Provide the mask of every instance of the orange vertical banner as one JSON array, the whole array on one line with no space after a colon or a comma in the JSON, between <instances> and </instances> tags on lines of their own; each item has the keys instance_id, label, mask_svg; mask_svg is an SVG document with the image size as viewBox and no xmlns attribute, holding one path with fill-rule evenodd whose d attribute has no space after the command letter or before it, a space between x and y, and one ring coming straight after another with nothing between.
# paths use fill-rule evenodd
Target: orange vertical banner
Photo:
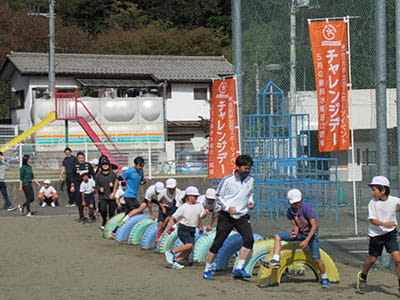
<instances>
[{"instance_id":1,"label":"orange vertical banner","mask_svg":"<svg viewBox=\"0 0 400 300\"><path fill-rule=\"evenodd\" d=\"M340 150L348 150L350 146L348 96L348 65L347 20L339 20L329 21L317 21L309 23L309 29L314 66L316 87L318 103L318 130L319 152L325 152Z\"/></svg>"},{"instance_id":2,"label":"orange vertical banner","mask_svg":"<svg viewBox=\"0 0 400 300\"><path fill-rule=\"evenodd\" d=\"M208 179L219 179L233 172L235 165L235 161L238 154L238 133L236 109L236 104L235 81L232 77L231 79L215 80L212 85L212 96L210 110L210 123L209 138L208 161Z\"/></svg>"}]
</instances>

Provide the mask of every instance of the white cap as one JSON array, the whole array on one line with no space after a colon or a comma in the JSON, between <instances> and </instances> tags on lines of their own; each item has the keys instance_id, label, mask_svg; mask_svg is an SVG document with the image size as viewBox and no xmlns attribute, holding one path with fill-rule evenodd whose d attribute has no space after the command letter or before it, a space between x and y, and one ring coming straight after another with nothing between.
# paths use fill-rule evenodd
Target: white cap
<instances>
[{"instance_id":1,"label":"white cap","mask_svg":"<svg viewBox=\"0 0 400 300\"><path fill-rule=\"evenodd\" d=\"M129 169L127 166L125 166L122 168L122 172L123 172Z\"/></svg>"},{"instance_id":2,"label":"white cap","mask_svg":"<svg viewBox=\"0 0 400 300\"><path fill-rule=\"evenodd\" d=\"M301 201L302 199L302 194L300 190L296 189L293 189L288 191L287 198L290 204L293 204Z\"/></svg>"},{"instance_id":3,"label":"white cap","mask_svg":"<svg viewBox=\"0 0 400 300\"><path fill-rule=\"evenodd\" d=\"M158 193L162 191L164 188L164 184L161 182L156 182L155 185L155 189L157 193L158 191Z\"/></svg>"},{"instance_id":4,"label":"white cap","mask_svg":"<svg viewBox=\"0 0 400 300\"><path fill-rule=\"evenodd\" d=\"M95 158L96 159L92 159L90 162L90 164L93 164L98 165L99 164L99 160Z\"/></svg>"},{"instance_id":5,"label":"white cap","mask_svg":"<svg viewBox=\"0 0 400 300\"><path fill-rule=\"evenodd\" d=\"M43 183L46 184L51 184L51 181L47 179L46 180L45 179Z\"/></svg>"},{"instance_id":6,"label":"white cap","mask_svg":"<svg viewBox=\"0 0 400 300\"><path fill-rule=\"evenodd\" d=\"M207 189L205 196L208 199L216 199L216 190L212 188L208 188L210 189Z\"/></svg>"},{"instance_id":7,"label":"white cap","mask_svg":"<svg viewBox=\"0 0 400 300\"><path fill-rule=\"evenodd\" d=\"M373 176L372 182L368 184L368 186L377 185L383 186L390 187L390 181L384 176L375 176L374 178Z\"/></svg>"},{"instance_id":8,"label":"white cap","mask_svg":"<svg viewBox=\"0 0 400 300\"><path fill-rule=\"evenodd\" d=\"M197 188L193 186L188 186L185 191L185 195L188 195L199 196L200 194Z\"/></svg>"},{"instance_id":9,"label":"white cap","mask_svg":"<svg viewBox=\"0 0 400 300\"><path fill-rule=\"evenodd\" d=\"M169 178L166 182L166 188L175 188L177 184L176 179L172 178Z\"/></svg>"}]
</instances>

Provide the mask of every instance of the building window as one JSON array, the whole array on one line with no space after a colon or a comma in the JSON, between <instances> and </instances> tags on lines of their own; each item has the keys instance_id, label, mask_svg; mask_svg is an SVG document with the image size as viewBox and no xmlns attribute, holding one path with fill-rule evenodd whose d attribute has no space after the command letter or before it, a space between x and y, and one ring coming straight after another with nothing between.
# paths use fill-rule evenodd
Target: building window
<instances>
[{"instance_id":1,"label":"building window","mask_svg":"<svg viewBox=\"0 0 400 300\"><path fill-rule=\"evenodd\" d=\"M194 93L194 99L197 100L208 100L207 89L208 88L195 88L193 89Z\"/></svg>"},{"instance_id":2,"label":"building window","mask_svg":"<svg viewBox=\"0 0 400 300\"><path fill-rule=\"evenodd\" d=\"M13 109L23 109L25 100L24 90L20 90L11 93L10 104L10 108Z\"/></svg>"}]
</instances>

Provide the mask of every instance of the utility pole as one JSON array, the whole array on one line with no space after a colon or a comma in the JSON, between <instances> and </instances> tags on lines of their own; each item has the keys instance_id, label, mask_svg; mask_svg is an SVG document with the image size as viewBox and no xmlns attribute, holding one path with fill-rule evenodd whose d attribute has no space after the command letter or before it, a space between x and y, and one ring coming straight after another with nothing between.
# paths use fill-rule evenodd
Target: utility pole
<instances>
[{"instance_id":1,"label":"utility pole","mask_svg":"<svg viewBox=\"0 0 400 300\"><path fill-rule=\"evenodd\" d=\"M290 95L288 107L288 113L295 113L296 109L296 18L297 0L291 0L290 5Z\"/></svg>"},{"instance_id":2,"label":"utility pole","mask_svg":"<svg viewBox=\"0 0 400 300\"><path fill-rule=\"evenodd\" d=\"M48 76L49 82L49 92L50 100L55 101L55 27L54 22L55 16L54 12L55 6L55 0L49 0L49 55L49 72Z\"/></svg>"}]
</instances>

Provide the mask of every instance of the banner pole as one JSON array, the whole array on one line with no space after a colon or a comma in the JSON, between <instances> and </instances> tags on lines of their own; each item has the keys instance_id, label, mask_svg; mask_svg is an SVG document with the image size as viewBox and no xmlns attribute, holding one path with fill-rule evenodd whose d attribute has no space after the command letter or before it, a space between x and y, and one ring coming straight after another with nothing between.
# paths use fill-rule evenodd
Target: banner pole
<instances>
[{"instance_id":1,"label":"banner pole","mask_svg":"<svg viewBox=\"0 0 400 300\"><path fill-rule=\"evenodd\" d=\"M355 169L355 155L354 150L355 146L354 135L354 127L352 115L352 77L351 58L351 54L350 31L350 17L348 16L344 19L347 24L347 28L348 58L348 67L349 81L348 88L349 88L348 92L349 114L350 123L351 143L352 177L353 198L354 216L354 225L355 235L358 235L357 212L357 201L356 192Z\"/></svg>"},{"instance_id":2,"label":"banner pole","mask_svg":"<svg viewBox=\"0 0 400 300\"><path fill-rule=\"evenodd\" d=\"M240 117L241 117L240 113L241 109L240 108L240 104L238 100L238 91L237 78L237 74L236 74L233 76L235 84L236 102L237 121L238 142L238 155L241 155L242 153L242 148L241 131L241 121Z\"/></svg>"}]
</instances>

